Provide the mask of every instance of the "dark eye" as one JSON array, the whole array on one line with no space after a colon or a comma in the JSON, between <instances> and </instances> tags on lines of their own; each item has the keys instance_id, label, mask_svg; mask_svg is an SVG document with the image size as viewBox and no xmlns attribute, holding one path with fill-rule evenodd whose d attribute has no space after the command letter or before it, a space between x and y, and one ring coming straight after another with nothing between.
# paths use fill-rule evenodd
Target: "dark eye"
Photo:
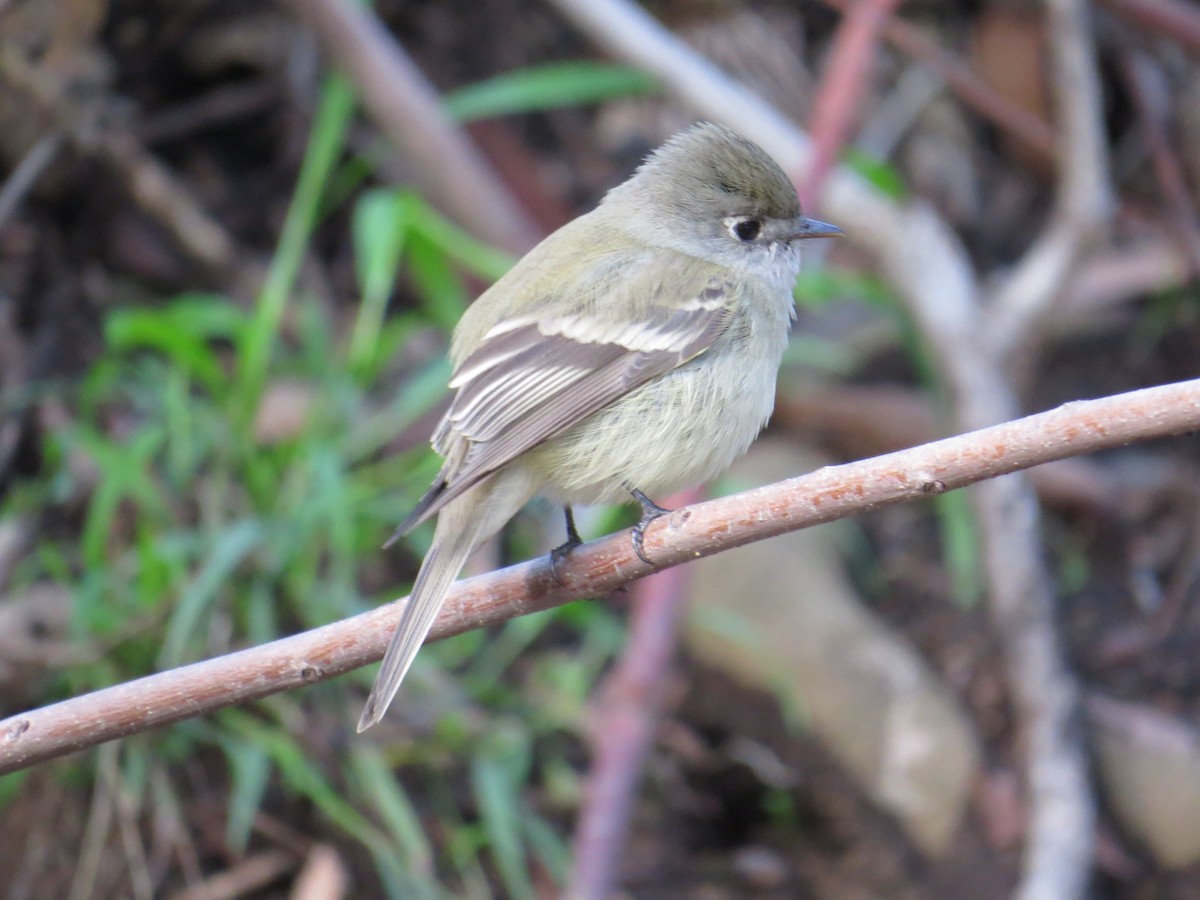
<instances>
[{"instance_id":1,"label":"dark eye","mask_svg":"<svg viewBox=\"0 0 1200 900\"><path fill-rule=\"evenodd\" d=\"M731 230L735 237L744 242L750 242L756 239L759 235L761 231L761 222L756 219L745 219L737 222L733 225Z\"/></svg>"}]
</instances>

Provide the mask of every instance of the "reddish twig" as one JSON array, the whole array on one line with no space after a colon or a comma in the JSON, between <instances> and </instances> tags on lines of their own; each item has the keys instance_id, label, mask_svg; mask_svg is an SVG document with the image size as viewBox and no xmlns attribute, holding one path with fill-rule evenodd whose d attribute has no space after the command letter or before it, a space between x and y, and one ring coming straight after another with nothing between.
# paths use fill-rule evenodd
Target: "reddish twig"
<instances>
[{"instance_id":1,"label":"reddish twig","mask_svg":"<svg viewBox=\"0 0 1200 900\"><path fill-rule=\"evenodd\" d=\"M1200 54L1200 10L1192 3L1179 0L1099 0L1100 4L1107 7L1118 15L1138 25L1176 42L1194 54Z\"/></svg>"},{"instance_id":2,"label":"reddish twig","mask_svg":"<svg viewBox=\"0 0 1200 900\"><path fill-rule=\"evenodd\" d=\"M1200 234L1197 230L1197 212L1177 156L1173 151L1168 138L1166 120L1169 115L1169 102L1163 81L1163 74L1147 54L1133 50L1127 50L1121 53L1122 70L1137 112L1142 134L1149 152L1175 240L1188 260L1193 278L1200 274Z\"/></svg>"},{"instance_id":3,"label":"reddish twig","mask_svg":"<svg viewBox=\"0 0 1200 900\"><path fill-rule=\"evenodd\" d=\"M1054 156L1055 132L1051 125L1034 113L1012 102L989 86L966 64L940 47L917 28L899 18L891 18L883 24L883 36L892 45L940 77L952 93L964 104L984 119L1048 157ZM844 13L850 11L850 0L821 0L826 5Z\"/></svg>"},{"instance_id":4,"label":"reddish twig","mask_svg":"<svg viewBox=\"0 0 1200 900\"><path fill-rule=\"evenodd\" d=\"M649 527L644 548L660 569L794 530L956 488L1052 460L1200 429L1200 379L1088 401L1078 401L1043 413L881 457L824 469L797 478L675 511ZM390 604L358 616L271 643L108 688L0 721L0 774L12 772L66 753L331 678L380 658L401 614L400 604ZM606 594L655 570L635 555L626 531L578 547L560 568L561 584L544 558L458 583L452 591L430 636L435 640L584 597Z\"/></svg>"},{"instance_id":5,"label":"reddish twig","mask_svg":"<svg viewBox=\"0 0 1200 900\"><path fill-rule=\"evenodd\" d=\"M656 573L638 583L632 593L629 638L620 661L602 686L589 726L593 757L575 834L574 869L565 895L575 900L601 900L609 896L615 882L627 834L634 792L659 720L665 684L677 643L679 622L685 607L686 571L680 566ZM687 505L700 499L698 490L673 497L668 505Z\"/></svg>"},{"instance_id":6,"label":"reddish twig","mask_svg":"<svg viewBox=\"0 0 1200 900\"><path fill-rule=\"evenodd\" d=\"M519 253L535 244L539 233L473 145L442 111L438 94L368 7L350 0L291 0L292 7L317 35L334 62L353 81L368 112L386 134L402 150L435 202L460 222L491 243Z\"/></svg>"},{"instance_id":7,"label":"reddish twig","mask_svg":"<svg viewBox=\"0 0 1200 900\"><path fill-rule=\"evenodd\" d=\"M821 81L814 105L810 128L813 145L813 157L806 176L799 187L800 201L805 208L816 209L819 195L829 173L850 137L850 133L863 106L862 100L870 77L882 28L902 0L858 0L850 9L835 36L830 65Z\"/></svg>"},{"instance_id":8,"label":"reddish twig","mask_svg":"<svg viewBox=\"0 0 1200 900\"><path fill-rule=\"evenodd\" d=\"M989 302L988 340L1001 358L1008 358L1017 350L1032 357L1039 329L1086 248L1103 233L1111 213L1112 203L1100 84L1087 4L1082 0L1050 0L1048 5L1056 115L1061 126L1056 165L1058 182L1053 214L1047 226Z\"/></svg>"}]
</instances>

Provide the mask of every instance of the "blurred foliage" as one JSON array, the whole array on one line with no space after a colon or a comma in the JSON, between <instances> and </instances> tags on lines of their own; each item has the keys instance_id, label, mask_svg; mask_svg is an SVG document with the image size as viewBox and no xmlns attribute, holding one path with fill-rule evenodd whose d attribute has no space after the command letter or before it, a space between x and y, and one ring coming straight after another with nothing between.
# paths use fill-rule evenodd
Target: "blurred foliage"
<instances>
[{"instance_id":1,"label":"blurred foliage","mask_svg":"<svg viewBox=\"0 0 1200 900\"><path fill-rule=\"evenodd\" d=\"M356 191L370 173L344 150L355 101L347 84L331 78L320 99L296 190L258 303L249 310L222 296L187 292L156 306L117 308L104 323L105 352L68 396L74 416L47 441L43 479L24 482L6 496L0 518L52 508L86 497L78 540L46 539L15 573L16 586L49 579L63 583L73 599L72 636L97 650L95 661L66 668L56 691L75 695L352 615L402 593L404 587L376 574L387 593L365 596L363 572L379 567L382 541L427 485L438 464L430 450L386 454L387 444L440 402L449 373L443 358L397 372L406 347L431 329L448 333L471 297L465 279L495 280L513 260L467 236L409 190L377 187ZM580 604L512 622L490 638L471 633L423 652L406 688L415 710L433 710L427 740L390 748L342 734L374 673L362 670L339 682L127 740L66 771L94 778L100 756L110 760L122 789L152 808L184 802L170 790L169 766L207 745L223 753L228 781L227 842L244 849L268 789L283 789L364 848L390 896L414 898L486 893L498 880L513 897L532 896L531 870L562 880L568 860L560 823L545 818L574 804L579 791L565 753L577 754L588 691L623 639L618 619L600 605ZM484 115L547 104L560 82L560 103L648 89L626 70L580 65L525 72L462 96L460 114ZM343 203L351 203L351 238L361 302L348 328L296 286L314 229ZM569 653L548 648L534 659L518 685L502 679L515 659L553 627ZM400 273L415 303L405 309L388 309ZM269 426L262 417L281 405L289 411L285 426ZM25 778L0 779L0 798L11 799ZM329 739L346 745L333 766L322 762ZM459 669L452 689L438 672ZM429 537L424 531L413 538L417 554ZM420 785L418 803L405 787Z\"/></svg>"},{"instance_id":2,"label":"blurred foliage","mask_svg":"<svg viewBox=\"0 0 1200 900\"><path fill-rule=\"evenodd\" d=\"M539 111L565 106L597 103L608 99L656 93L659 89L657 81L645 72L631 67L585 61L570 61L520 69L451 92L444 99L445 108L450 115L463 122L484 118Z\"/></svg>"}]
</instances>

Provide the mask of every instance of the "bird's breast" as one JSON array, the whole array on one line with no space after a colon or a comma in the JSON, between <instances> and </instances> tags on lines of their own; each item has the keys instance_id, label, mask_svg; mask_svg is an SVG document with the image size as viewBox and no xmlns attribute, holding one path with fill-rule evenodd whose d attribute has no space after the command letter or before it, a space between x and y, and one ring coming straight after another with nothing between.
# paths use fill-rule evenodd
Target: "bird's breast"
<instances>
[{"instance_id":1,"label":"bird's breast","mask_svg":"<svg viewBox=\"0 0 1200 900\"><path fill-rule=\"evenodd\" d=\"M641 386L530 453L527 463L536 467L546 485L543 493L557 502L586 504L627 502L631 486L658 497L716 478L749 446L768 419L773 407L777 371L786 346L791 294L768 308L739 313L728 330L706 353Z\"/></svg>"}]
</instances>

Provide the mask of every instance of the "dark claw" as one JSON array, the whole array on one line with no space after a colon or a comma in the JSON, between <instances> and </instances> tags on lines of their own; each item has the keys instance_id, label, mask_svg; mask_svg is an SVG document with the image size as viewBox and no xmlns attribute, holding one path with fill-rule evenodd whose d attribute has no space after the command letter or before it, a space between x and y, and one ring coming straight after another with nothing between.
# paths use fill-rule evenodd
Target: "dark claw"
<instances>
[{"instance_id":1,"label":"dark claw","mask_svg":"<svg viewBox=\"0 0 1200 900\"><path fill-rule=\"evenodd\" d=\"M567 504L564 508L566 523L567 538L566 542L552 550L550 554L550 570L557 583L562 586L563 582L557 567L570 553L576 547L584 543L576 528L572 507Z\"/></svg>"},{"instance_id":2,"label":"dark claw","mask_svg":"<svg viewBox=\"0 0 1200 900\"><path fill-rule=\"evenodd\" d=\"M645 554L643 547L645 529L654 520L670 512L670 510L660 506L650 499L639 489L631 488L630 492L642 508L642 516L632 530L632 545L635 552L640 559L649 565L655 565Z\"/></svg>"}]
</instances>

